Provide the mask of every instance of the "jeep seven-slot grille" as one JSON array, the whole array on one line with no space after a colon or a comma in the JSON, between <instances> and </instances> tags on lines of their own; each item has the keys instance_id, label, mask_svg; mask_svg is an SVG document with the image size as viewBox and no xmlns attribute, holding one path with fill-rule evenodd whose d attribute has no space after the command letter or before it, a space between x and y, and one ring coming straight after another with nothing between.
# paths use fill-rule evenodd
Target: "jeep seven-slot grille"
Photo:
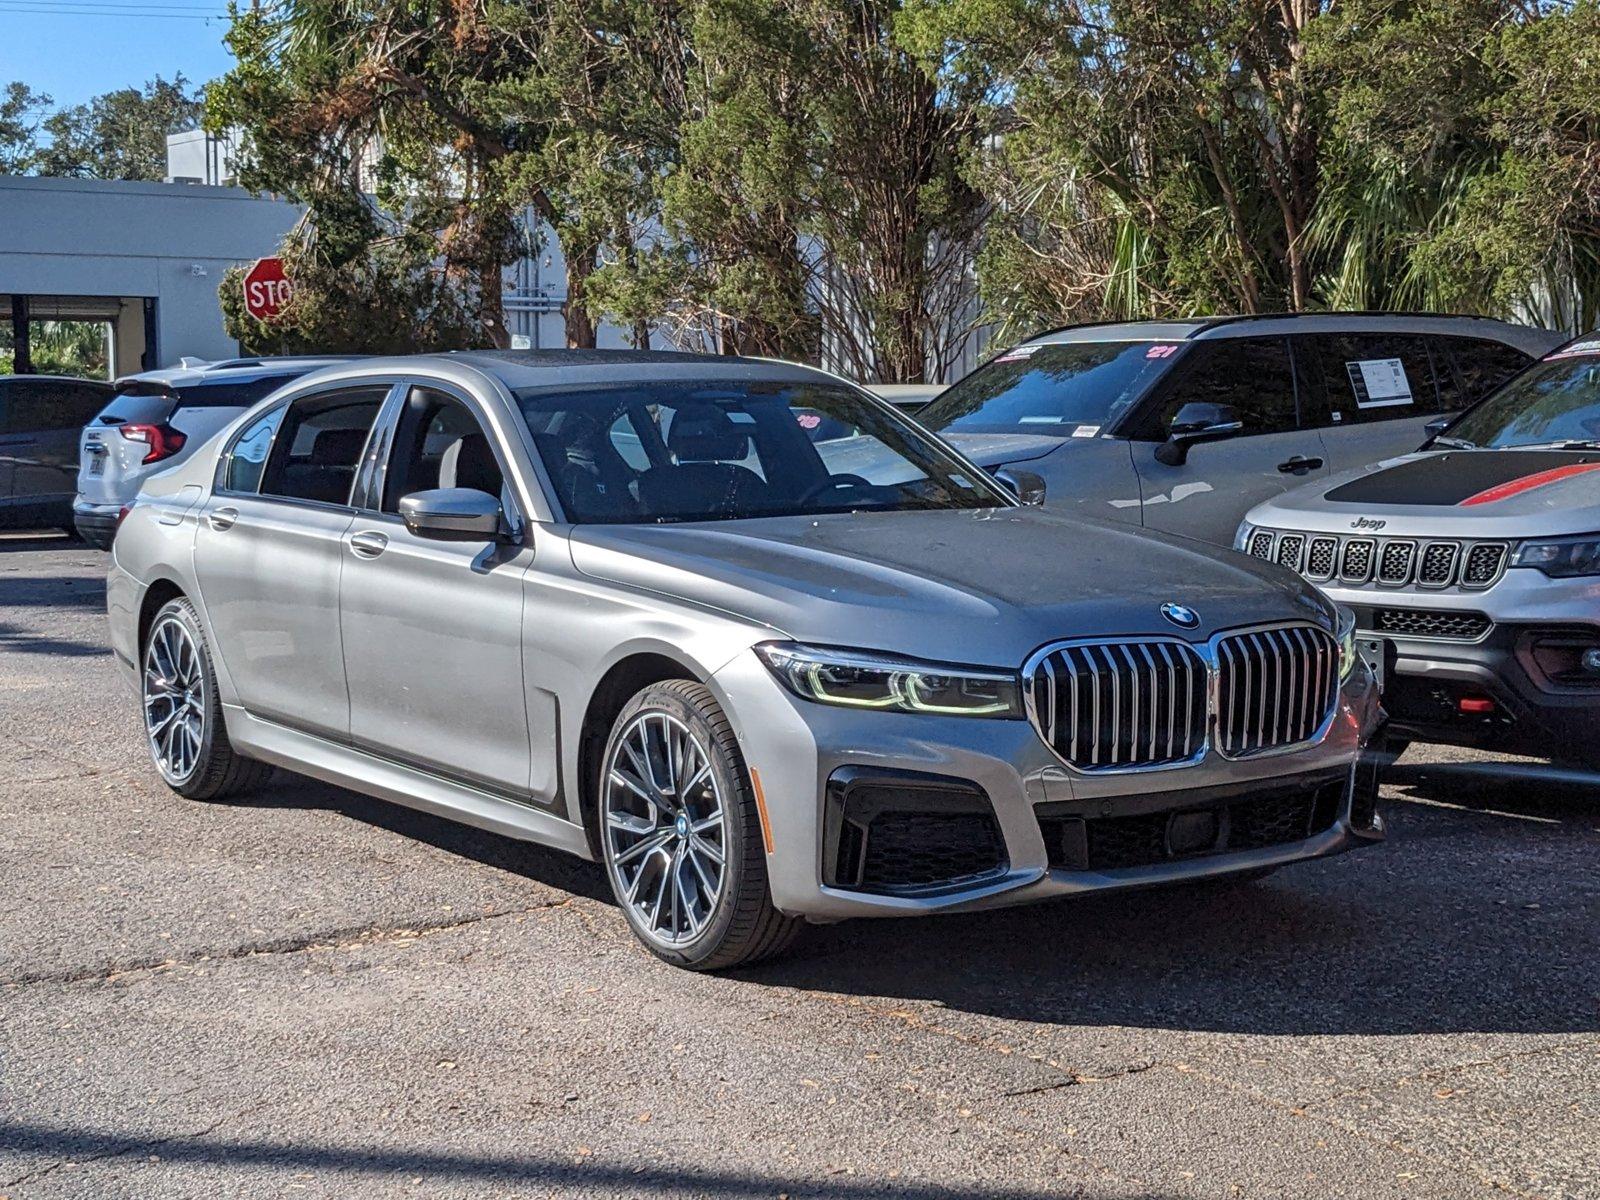
<instances>
[{"instance_id":1,"label":"jeep seven-slot grille","mask_svg":"<svg viewBox=\"0 0 1600 1200\"><path fill-rule=\"evenodd\" d=\"M1507 553L1507 547L1500 543L1481 543L1472 547L1467 554L1462 572L1462 583L1467 586L1483 586L1493 581L1499 574Z\"/></svg>"},{"instance_id":2,"label":"jeep seven-slot grille","mask_svg":"<svg viewBox=\"0 0 1600 1200\"><path fill-rule=\"evenodd\" d=\"M1325 633L1306 625L1233 634L1218 641L1217 655L1219 676L1217 725L1220 751L1230 757L1310 740L1324 722L1336 701L1338 682L1337 644Z\"/></svg>"},{"instance_id":3,"label":"jeep seven-slot grille","mask_svg":"<svg viewBox=\"0 0 1600 1200\"><path fill-rule=\"evenodd\" d=\"M1454 542L1440 543L1436 542L1427 546L1423 553L1417 581L1421 586L1436 587L1446 587L1453 581L1459 548Z\"/></svg>"},{"instance_id":4,"label":"jeep seven-slot grille","mask_svg":"<svg viewBox=\"0 0 1600 1200\"><path fill-rule=\"evenodd\" d=\"M1504 573L1509 556L1509 543L1502 541L1461 542L1450 540L1425 541L1410 538L1333 535L1254 529L1248 535L1245 548L1254 557L1294 569L1312 581L1399 588L1411 586L1427 589L1459 588L1481 591L1495 584Z\"/></svg>"},{"instance_id":5,"label":"jeep seven-slot grille","mask_svg":"<svg viewBox=\"0 0 1600 1200\"><path fill-rule=\"evenodd\" d=\"M1207 671L1205 662L1192 646L1177 640L1099 642L1067 645L1051 650L1030 669L1031 707L1036 728L1062 759L1079 769L1094 770L1170 764L1193 758L1205 746L1207 717Z\"/></svg>"},{"instance_id":6,"label":"jeep seven-slot grille","mask_svg":"<svg viewBox=\"0 0 1600 1200\"><path fill-rule=\"evenodd\" d=\"M1409 582L1416 548L1413 542L1396 540L1387 543L1384 547L1379 559L1378 580L1381 584L1401 586Z\"/></svg>"},{"instance_id":7,"label":"jeep seven-slot grille","mask_svg":"<svg viewBox=\"0 0 1600 1200\"><path fill-rule=\"evenodd\" d=\"M1311 541L1306 560L1306 574L1314 579L1328 579L1333 573L1338 544L1336 539L1331 537L1315 537Z\"/></svg>"}]
</instances>

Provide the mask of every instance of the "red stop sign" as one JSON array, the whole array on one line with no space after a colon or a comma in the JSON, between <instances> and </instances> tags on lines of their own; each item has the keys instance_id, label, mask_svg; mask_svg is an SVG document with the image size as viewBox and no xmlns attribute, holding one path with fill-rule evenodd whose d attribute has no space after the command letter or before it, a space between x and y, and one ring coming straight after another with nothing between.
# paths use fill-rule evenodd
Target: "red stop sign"
<instances>
[{"instance_id":1,"label":"red stop sign","mask_svg":"<svg viewBox=\"0 0 1600 1200\"><path fill-rule=\"evenodd\" d=\"M274 318L288 305L293 291L291 282L285 273L280 259L276 257L258 259L243 278L243 288L246 312L253 318L260 321L268 321Z\"/></svg>"}]
</instances>

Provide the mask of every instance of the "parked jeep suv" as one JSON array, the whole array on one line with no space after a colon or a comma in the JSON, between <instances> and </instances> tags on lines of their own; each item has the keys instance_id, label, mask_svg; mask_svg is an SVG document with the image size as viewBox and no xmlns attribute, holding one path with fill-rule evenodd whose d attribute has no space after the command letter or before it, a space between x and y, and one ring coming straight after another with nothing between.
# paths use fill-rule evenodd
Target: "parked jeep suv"
<instances>
[{"instance_id":1,"label":"parked jeep suv","mask_svg":"<svg viewBox=\"0 0 1600 1200\"><path fill-rule=\"evenodd\" d=\"M347 360L343 356L238 359L211 363L187 359L176 367L146 372L117 380L114 396L86 426L80 420L81 448L78 457L77 496L70 509L79 534L93 546L109 548L122 508L133 500L143 480L157 470L173 466L191 454L213 434L271 391L317 368Z\"/></svg>"},{"instance_id":2,"label":"parked jeep suv","mask_svg":"<svg viewBox=\"0 0 1600 1200\"><path fill-rule=\"evenodd\" d=\"M1426 452L1391 460L1302 489L1253 508L1237 535L1239 548L1297 571L1358 614L1360 636L1371 665L1384 680L1384 703L1394 735L1600 764L1600 351L1600 339L1590 335L1552 355L1436 435Z\"/></svg>"},{"instance_id":3,"label":"parked jeep suv","mask_svg":"<svg viewBox=\"0 0 1600 1200\"><path fill-rule=\"evenodd\" d=\"M1251 504L1334 473L1417 448L1429 419L1468 407L1563 340L1558 334L1481 318L1358 314L1318 314L1079 326L1043 335L993 358L916 414L918 419L986 467L1022 467L1045 478L1048 506L1079 505L1089 513L1226 544Z\"/></svg>"}]
</instances>

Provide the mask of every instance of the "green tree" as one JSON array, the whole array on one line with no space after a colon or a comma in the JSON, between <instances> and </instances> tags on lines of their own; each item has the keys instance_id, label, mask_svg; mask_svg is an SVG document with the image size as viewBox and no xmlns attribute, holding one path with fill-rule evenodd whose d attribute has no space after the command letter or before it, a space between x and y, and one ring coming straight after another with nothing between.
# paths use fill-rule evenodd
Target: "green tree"
<instances>
[{"instance_id":1,"label":"green tree","mask_svg":"<svg viewBox=\"0 0 1600 1200\"><path fill-rule=\"evenodd\" d=\"M42 129L47 139L35 155L30 169L36 174L118 180L162 181L166 173L166 136L197 128L203 108L203 96L191 90L181 73L169 82L158 77L140 89L130 87L99 95L87 103L58 110L43 120Z\"/></svg>"},{"instance_id":2,"label":"green tree","mask_svg":"<svg viewBox=\"0 0 1600 1200\"><path fill-rule=\"evenodd\" d=\"M0 174L24 174L31 168L38 148L38 130L51 103L51 97L35 92L21 81L10 81L0 95Z\"/></svg>"}]
</instances>

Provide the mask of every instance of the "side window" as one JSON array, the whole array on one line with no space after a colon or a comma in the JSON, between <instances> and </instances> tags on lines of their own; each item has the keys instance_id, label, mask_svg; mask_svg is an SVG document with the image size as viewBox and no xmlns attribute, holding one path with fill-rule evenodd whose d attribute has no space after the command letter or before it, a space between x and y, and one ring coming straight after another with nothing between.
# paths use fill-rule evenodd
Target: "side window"
<instances>
[{"instance_id":1,"label":"side window","mask_svg":"<svg viewBox=\"0 0 1600 1200\"><path fill-rule=\"evenodd\" d=\"M1203 402L1233 406L1242 421L1244 435L1275 433L1292 430L1298 427L1295 383L1287 339L1274 337L1230 339L1196 345L1179 365L1174 380L1164 391L1157 423L1147 426L1143 436L1148 440L1165 440L1175 417L1186 403Z\"/></svg>"},{"instance_id":2,"label":"side window","mask_svg":"<svg viewBox=\"0 0 1600 1200\"><path fill-rule=\"evenodd\" d=\"M12 385L7 392L9 402L0 413L1 428L8 432L39 432L51 430L81 429L103 408L110 398L110 391L95 389L70 381L21 381Z\"/></svg>"},{"instance_id":3,"label":"side window","mask_svg":"<svg viewBox=\"0 0 1600 1200\"><path fill-rule=\"evenodd\" d=\"M260 487L267 456L272 444L274 434L286 410L278 407L252 423L238 435L230 448L224 469L223 489L232 493L255 494Z\"/></svg>"},{"instance_id":4,"label":"side window","mask_svg":"<svg viewBox=\"0 0 1600 1200\"><path fill-rule=\"evenodd\" d=\"M385 477L381 507L384 512L397 513L400 498L411 493L440 488L469 488L502 497L504 478L491 442L474 415L458 399L436 389L413 388L401 413Z\"/></svg>"},{"instance_id":5,"label":"side window","mask_svg":"<svg viewBox=\"0 0 1600 1200\"><path fill-rule=\"evenodd\" d=\"M1530 363L1533 359L1516 348L1487 339L1449 338L1437 344L1453 360L1458 393L1445 405L1449 409L1468 407L1495 390Z\"/></svg>"},{"instance_id":6,"label":"side window","mask_svg":"<svg viewBox=\"0 0 1600 1200\"><path fill-rule=\"evenodd\" d=\"M359 387L301 397L288 406L262 474L259 494L346 506L366 441L389 387L381 385L371 387Z\"/></svg>"},{"instance_id":7,"label":"side window","mask_svg":"<svg viewBox=\"0 0 1600 1200\"><path fill-rule=\"evenodd\" d=\"M1320 374L1328 405L1327 421L1334 426L1434 415L1441 410L1427 339L1417 335L1374 333L1305 335L1300 343Z\"/></svg>"}]
</instances>

